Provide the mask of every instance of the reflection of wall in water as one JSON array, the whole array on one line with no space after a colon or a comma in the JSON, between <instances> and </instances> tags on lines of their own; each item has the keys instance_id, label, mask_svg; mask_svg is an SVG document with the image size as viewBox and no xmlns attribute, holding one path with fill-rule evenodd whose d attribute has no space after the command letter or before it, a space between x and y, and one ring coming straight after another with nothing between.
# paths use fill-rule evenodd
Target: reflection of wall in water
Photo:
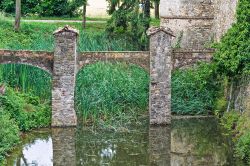
<instances>
[{"instance_id":1,"label":"reflection of wall in water","mask_svg":"<svg viewBox=\"0 0 250 166\"><path fill-rule=\"evenodd\" d=\"M151 126L149 129L149 145L150 161L150 165L153 166L166 166L170 165L170 143L171 145L170 138L170 133L171 131L170 126Z\"/></svg>"},{"instance_id":2,"label":"reflection of wall in water","mask_svg":"<svg viewBox=\"0 0 250 166\"><path fill-rule=\"evenodd\" d=\"M196 119L191 119L187 120L182 120L174 121L171 132L171 166L184 166L188 165L203 166L207 165L212 166L216 165L218 166L227 165L233 163L232 158L233 160L232 151L230 144L230 139L222 135L217 124L215 120L211 119L206 119L202 120Z\"/></svg>"},{"instance_id":3,"label":"reflection of wall in water","mask_svg":"<svg viewBox=\"0 0 250 166\"><path fill-rule=\"evenodd\" d=\"M53 128L52 131L53 150L53 162L54 166L75 166L76 164L76 157L75 138L75 128Z\"/></svg>"}]
</instances>

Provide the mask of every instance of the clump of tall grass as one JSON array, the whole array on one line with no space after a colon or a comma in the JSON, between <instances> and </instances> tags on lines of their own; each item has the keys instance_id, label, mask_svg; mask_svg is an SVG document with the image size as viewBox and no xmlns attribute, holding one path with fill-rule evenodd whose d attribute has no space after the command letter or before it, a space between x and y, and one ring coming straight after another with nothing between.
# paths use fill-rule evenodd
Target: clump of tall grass
<instances>
[{"instance_id":1,"label":"clump of tall grass","mask_svg":"<svg viewBox=\"0 0 250 166\"><path fill-rule=\"evenodd\" d=\"M221 83L219 77L218 79L215 72L214 74L213 66L210 64L202 64L197 67L184 70L178 70L173 72L172 79L172 103L171 107L174 114L184 115L211 114L214 109L216 99L217 99L219 91L221 90Z\"/></svg>"},{"instance_id":2,"label":"clump of tall grass","mask_svg":"<svg viewBox=\"0 0 250 166\"><path fill-rule=\"evenodd\" d=\"M0 65L0 82L2 82L11 87L21 92L26 93L31 93L39 97L44 101L50 102L51 98L51 83L52 85L51 75L45 71L42 70L38 68L32 66L20 64L6 64L4 65Z\"/></svg>"},{"instance_id":3,"label":"clump of tall grass","mask_svg":"<svg viewBox=\"0 0 250 166\"><path fill-rule=\"evenodd\" d=\"M149 78L148 73L141 68L131 64L121 63L106 63L100 62L95 64L87 66L79 72L77 79L76 94L76 106L78 113L79 117L83 118L85 123L92 123L97 121L102 122L106 122L110 123L114 122L123 123L127 123L133 121L135 121L139 114L144 114L148 107Z\"/></svg>"}]
</instances>

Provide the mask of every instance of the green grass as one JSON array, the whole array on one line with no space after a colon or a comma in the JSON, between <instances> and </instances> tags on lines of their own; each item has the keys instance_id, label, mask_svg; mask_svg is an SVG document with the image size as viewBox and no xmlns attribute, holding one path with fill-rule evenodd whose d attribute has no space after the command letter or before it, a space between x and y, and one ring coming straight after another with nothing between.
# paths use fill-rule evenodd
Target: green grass
<instances>
[{"instance_id":1,"label":"green grass","mask_svg":"<svg viewBox=\"0 0 250 166\"><path fill-rule=\"evenodd\" d=\"M151 18L151 20L150 25L153 26L160 26L160 19Z\"/></svg>"},{"instance_id":2,"label":"green grass","mask_svg":"<svg viewBox=\"0 0 250 166\"><path fill-rule=\"evenodd\" d=\"M19 32L14 32L13 27L13 21L9 21L0 16L0 49L23 50L37 50L54 51L54 41L53 32L60 27L64 27L65 23L24 23L26 22L21 23L21 28ZM142 50L138 42L134 41L126 35L114 36L111 38L107 36L105 32L106 24L104 23L87 23L87 28L83 30L80 23L67 23L69 25L79 30L80 30L79 51L135 51Z\"/></svg>"}]
</instances>

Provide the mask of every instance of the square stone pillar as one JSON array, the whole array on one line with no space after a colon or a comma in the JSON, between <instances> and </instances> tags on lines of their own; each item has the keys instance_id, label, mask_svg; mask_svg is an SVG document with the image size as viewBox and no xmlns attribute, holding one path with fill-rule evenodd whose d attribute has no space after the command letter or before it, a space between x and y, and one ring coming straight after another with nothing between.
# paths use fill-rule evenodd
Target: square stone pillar
<instances>
[{"instance_id":1,"label":"square stone pillar","mask_svg":"<svg viewBox=\"0 0 250 166\"><path fill-rule=\"evenodd\" d=\"M66 25L65 27L54 32L55 42L54 60L53 73L52 108L52 127L56 127L77 126L77 119L76 114L74 108L74 93L75 85L76 71L77 49L77 45L78 31Z\"/></svg>"},{"instance_id":2,"label":"square stone pillar","mask_svg":"<svg viewBox=\"0 0 250 166\"><path fill-rule=\"evenodd\" d=\"M153 27L148 30L147 34L150 36L150 93L149 100L150 122L151 125L165 125L171 123L171 81L172 59L172 50L171 43L174 36L173 35L171 30L167 28L163 27Z\"/></svg>"}]
</instances>

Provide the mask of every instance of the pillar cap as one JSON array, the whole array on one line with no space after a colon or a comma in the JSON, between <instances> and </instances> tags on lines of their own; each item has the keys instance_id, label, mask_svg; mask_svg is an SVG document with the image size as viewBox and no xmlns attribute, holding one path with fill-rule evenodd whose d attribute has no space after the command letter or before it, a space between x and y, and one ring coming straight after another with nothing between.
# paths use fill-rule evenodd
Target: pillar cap
<instances>
[{"instance_id":1,"label":"pillar cap","mask_svg":"<svg viewBox=\"0 0 250 166\"><path fill-rule=\"evenodd\" d=\"M79 31L78 30L73 28L68 25L64 26L63 28L61 27L60 27L55 31L54 31L53 35L54 35L64 32L71 32L77 34L75 35L79 35Z\"/></svg>"},{"instance_id":2,"label":"pillar cap","mask_svg":"<svg viewBox=\"0 0 250 166\"><path fill-rule=\"evenodd\" d=\"M150 28L147 30L147 35L150 36L151 36L161 31L173 37L176 37L173 35L173 31L169 28L162 26L158 27L154 26Z\"/></svg>"}]
</instances>

